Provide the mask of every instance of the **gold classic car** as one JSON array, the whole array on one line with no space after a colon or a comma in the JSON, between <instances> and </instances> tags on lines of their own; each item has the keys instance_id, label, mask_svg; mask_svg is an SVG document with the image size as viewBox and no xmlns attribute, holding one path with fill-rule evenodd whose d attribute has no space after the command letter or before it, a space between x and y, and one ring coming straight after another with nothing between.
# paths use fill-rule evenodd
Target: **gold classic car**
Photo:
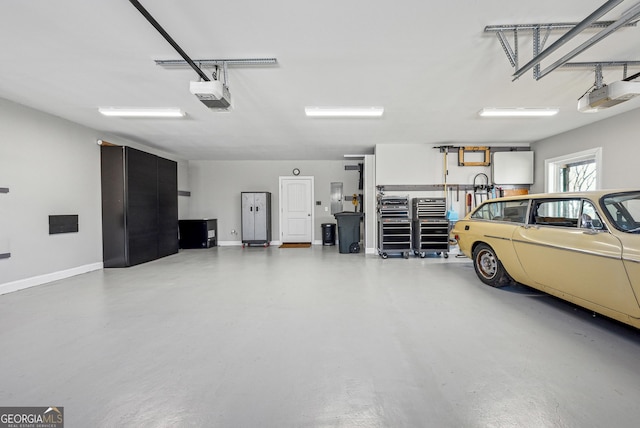
<instances>
[{"instance_id":1,"label":"gold classic car","mask_svg":"<svg viewBox=\"0 0 640 428\"><path fill-rule=\"evenodd\" d=\"M461 252L472 259L477 276L486 284L497 287L516 281L640 329L640 190L611 190L574 193L534 194L486 200L463 219L456 222L452 230Z\"/></svg>"}]
</instances>

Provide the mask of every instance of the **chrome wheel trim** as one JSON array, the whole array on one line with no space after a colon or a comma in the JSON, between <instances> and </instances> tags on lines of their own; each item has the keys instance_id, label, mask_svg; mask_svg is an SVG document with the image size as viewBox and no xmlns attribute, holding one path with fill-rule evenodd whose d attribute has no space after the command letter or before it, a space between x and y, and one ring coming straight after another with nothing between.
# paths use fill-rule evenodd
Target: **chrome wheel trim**
<instances>
[{"instance_id":1,"label":"chrome wheel trim","mask_svg":"<svg viewBox=\"0 0 640 428\"><path fill-rule=\"evenodd\" d=\"M476 264L478 272L485 278L489 280L493 279L496 275L498 270L498 261L493 252L483 249L476 256Z\"/></svg>"}]
</instances>

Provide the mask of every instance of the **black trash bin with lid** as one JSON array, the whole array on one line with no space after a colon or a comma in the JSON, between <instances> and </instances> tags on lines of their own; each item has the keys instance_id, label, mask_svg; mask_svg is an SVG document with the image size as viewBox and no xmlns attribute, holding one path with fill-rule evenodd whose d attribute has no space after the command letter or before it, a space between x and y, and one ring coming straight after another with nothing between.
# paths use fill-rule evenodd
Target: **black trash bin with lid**
<instances>
[{"instance_id":1,"label":"black trash bin with lid","mask_svg":"<svg viewBox=\"0 0 640 428\"><path fill-rule=\"evenodd\" d=\"M333 223L324 223L321 225L322 229L322 239L323 245L328 246L334 246L336 237L335 233L336 231L336 225Z\"/></svg>"},{"instance_id":2,"label":"black trash bin with lid","mask_svg":"<svg viewBox=\"0 0 640 428\"><path fill-rule=\"evenodd\" d=\"M360 222L364 214L359 212L341 212L333 214L337 221L338 231L339 253L358 253L360 250L359 240L360 242Z\"/></svg>"}]
</instances>

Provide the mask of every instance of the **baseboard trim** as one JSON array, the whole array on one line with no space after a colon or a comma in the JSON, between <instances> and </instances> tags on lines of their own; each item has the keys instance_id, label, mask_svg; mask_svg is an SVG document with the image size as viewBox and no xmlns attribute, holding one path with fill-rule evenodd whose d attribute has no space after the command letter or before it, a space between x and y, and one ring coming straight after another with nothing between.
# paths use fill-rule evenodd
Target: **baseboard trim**
<instances>
[{"instance_id":1,"label":"baseboard trim","mask_svg":"<svg viewBox=\"0 0 640 428\"><path fill-rule=\"evenodd\" d=\"M241 246L243 242L239 241L218 241L217 245L221 247L226 246Z\"/></svg>"},{"instance_id":2,"label":"baseboard trim","mask_svg":"<svg viewBox=\"0 0 640 428\"><path fill-rule=\"evenodd\" d=\"M218 246L222 247L227 246L243 246L242 241L218 241ZM272 246L277 246L281 245L281 241L270 241L269 245Z\"/></svg>"},{"instance_id":3,"label":"baseboard trim","mask_svg":"<svg viewBox=\"0 0 640 428\"><path fill-rule=\"evenodd\" d=\"M97 263L89 264L65 270L28 278L7 283L0 284L0 295L9 293L40 285L66 278L101 269L104 267L102 261Z\"/></svg>"}]
</instances>

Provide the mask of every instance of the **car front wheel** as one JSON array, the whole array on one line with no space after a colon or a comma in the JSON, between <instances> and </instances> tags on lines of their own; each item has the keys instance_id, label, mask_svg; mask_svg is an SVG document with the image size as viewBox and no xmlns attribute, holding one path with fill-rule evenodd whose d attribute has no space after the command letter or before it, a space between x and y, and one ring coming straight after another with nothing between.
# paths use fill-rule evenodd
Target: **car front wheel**
<instances>
[{"instance_id":1,"label":"car front wheel","mask_svg":"<svg viewBox=\"0 0 640 428\"><path fill-rule=\"evenodd\" d=\"M473 250L473 260L476 273L480 280L486 284L495 287L502 287L508 285L511 280L494 251L488 244L480 244Z\"/></svg>"}]
</instances>

